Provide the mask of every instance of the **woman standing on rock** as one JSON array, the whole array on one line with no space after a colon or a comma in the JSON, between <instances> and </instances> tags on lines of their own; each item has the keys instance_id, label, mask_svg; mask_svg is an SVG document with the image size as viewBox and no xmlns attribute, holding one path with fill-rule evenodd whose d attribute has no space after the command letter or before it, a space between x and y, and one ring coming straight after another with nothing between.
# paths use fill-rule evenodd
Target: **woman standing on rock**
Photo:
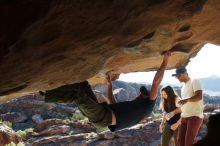
<instances>
[{"instance_id":1,"label":"woman standing on rock","mask_svg":"<svg viewBox=\"0 0 220 146\"><path fill-rule=\"evenodd\" d=\"M180 123L180 119L181 109L177 106L178 98L173 89L171 86L166 86L161 89L161 101L160 106L163 111L163 115L162 120L160 125L160 129L159 129L162 134L161 141L161 146L169 146L170 141L173 135L174 137L175 146L177 146L177 139L178 127Z\"/></svg>"}]
</instances>

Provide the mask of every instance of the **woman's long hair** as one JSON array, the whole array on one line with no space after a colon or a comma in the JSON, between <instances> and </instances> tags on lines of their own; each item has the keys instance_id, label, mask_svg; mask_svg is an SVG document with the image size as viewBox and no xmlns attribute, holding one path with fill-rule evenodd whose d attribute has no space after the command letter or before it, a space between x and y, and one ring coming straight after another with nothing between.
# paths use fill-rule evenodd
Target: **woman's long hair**
<instances>
[{"instance_id":1,"label":"woman's long hair","mask_svg":"<svg viewBox=\"0 0 220 146\"><path fill-rule=\"evenodd\" d=\"M170 86L165 86L167 87L164 87L161 89L161 93L163 90L167 95L167 99L165 99L161 97L161 99L160 106L162 110L166 112L170 112L174 110L176 108L176 104L175 102L177 97L178 97L175 93L172 87Z\"/></svg>"}]
</instances>

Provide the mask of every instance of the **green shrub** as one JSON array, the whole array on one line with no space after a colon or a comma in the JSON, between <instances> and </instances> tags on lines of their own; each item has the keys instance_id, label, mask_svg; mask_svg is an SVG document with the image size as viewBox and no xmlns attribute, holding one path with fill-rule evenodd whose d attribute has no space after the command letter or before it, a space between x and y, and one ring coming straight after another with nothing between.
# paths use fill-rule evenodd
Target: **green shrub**
<instances>
[{"instance_id":1,"label":"green shrub","mask_svg":"<svg viewBox=\"0 0 220 146\"><path fill-rule=\"evenodd\" d=\"M70 123L72 121L70 119L69 119L62 120L66 123Z\"/></svg>"},{"instance_id":2,"label":"green shrub","mask_svg":"<svg viewBox=\"0 0 220 146\"><path fill-rule=\"evenodd\" d=\"M25 141L27 140L27 134L32 133L33 132L33 128L29 128L27 129L23 130L25 131L19 130L15 133L20 136L21 136L22 140Z\"/></svg>"},{"instance_id":3,"label":"green shrub","mask_svg":"<svg viewBox=\"0 0 220 146\"><path fill-rule=\"evenodd\" d=\"M70 117L71 122L73 120L79 120L84 122L88 122L88 118L84 116L79 112L75 112L77 113L73 113L72 116L73 117Z\"/></svg>"},{"instance_id":4,"label":"green shrub","mask_svg":"<svg viewBox=\"0 0 220 146\"><path fill-rule=\"evenodd\" d=\"M8 121L4 121L1 119L0 118L0 123L5 125L11 128L12 128L12 123Z\"/></svg>"},{"instance_id":5,"label":"green shrub","mask_svg":"<svg viewBox=\"0 0 220 146\"><path fill-rule=\"evenodd\" d=\"M153 120L158 119L160 119L162 116L162 114L158 113L154 113L152 112L151 116Z\"/></svg>"},{"instance_id":6,"label":"green shrub","mask_svg":"<svg viewBox=\"0 0 220 146\"><path fill-rule=\"evenodd\" d=\"M18 143L17 145L13 142L9 143L11 144L7 144L4 146L26 146L22 143Z\"/></svg>"},{"instance_id":7,"label":"green shrub","mask_svg":"<svg viewBox=\"0 0 220 146\"><path fill-rule=\"evenodd\" d=\"M9 144L4 145L6 146L16 146L16 144L12 142Z\"/></svg>"},{"instance_id":8,"label":"green shrub","mask_svg":"<svg viewBox=\"0 0 220 146\"><path fill-rule=\"evenodd\" d=\"M68 117L66 114L62 113L57 113L55 117L55 118L64 120L65 119Z\"/></svg>"},{"instance_id":9,"label":"green shrub","mask_svg":"<svg viewBox=\"0 0 220 146\"><path fill-rule=\"evenodd\" d=\"M97 138L98 135L96 134L98 133L92 132L88 134L87 138L89 139L93 139Z\"/></svg>"}]
</instances>

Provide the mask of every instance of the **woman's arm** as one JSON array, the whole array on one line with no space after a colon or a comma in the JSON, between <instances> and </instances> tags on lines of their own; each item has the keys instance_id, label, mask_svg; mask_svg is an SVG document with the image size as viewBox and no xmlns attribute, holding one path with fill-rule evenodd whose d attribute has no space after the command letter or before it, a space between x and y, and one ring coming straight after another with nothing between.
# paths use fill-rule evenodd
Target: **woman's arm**
<instances>
[{"instance_id":1,"label":"woman's arm","mask_svg":"<svg viewBox=\"0 0 220 146\"><path fill-rule=\"evenodd\" d=\"M166 113L167 112L163 112L161 123L159 129L160 133L162 133L164 128L164 125L166 121L165 117Z\"/></svg>"},{"instance_id":2,"label":"woman's arm","mask_svg":"<svg viewBox=\"0 0 220 146\"><path fill-rule=\"evenodd\" d=\"M181 120L180 118L177 122L171 125L171 130L175 131L179 126L181 124Z\"/></svg>"},{"instance_id":3,"label":"woman's arm","mask_svg":"<svg viewBox=\"0 0 220 146\"><path fill-rule=\"evenodd\" d=\"M175 115L179 113L181 113L181 108L177 107L174 111L173 109L174 115Z\"/></svg>"},{"instance_id":4,"label":"woman's arm","mask_svg":"<svg viewBox=\"0 0 220 146\"><path fill-rule=\"evenodd\" d=\"M168 113L164 112L163 113L161 123L162 124L164 124L166 120L165 117L165 115Z\"/></svg>"},{"instance_id":5,"label":"woman's arm","mask_svg":"<svg viewBox=\"0 0 220 146\"><path fill-rule=\"evenodd\" d=\"M178 96L175 100L175 103L177 108L173 110L173 111L166 114L165 118L168 120L177 114L182 112L181 109L178 104Z\"/></svg>"}]
</instances>

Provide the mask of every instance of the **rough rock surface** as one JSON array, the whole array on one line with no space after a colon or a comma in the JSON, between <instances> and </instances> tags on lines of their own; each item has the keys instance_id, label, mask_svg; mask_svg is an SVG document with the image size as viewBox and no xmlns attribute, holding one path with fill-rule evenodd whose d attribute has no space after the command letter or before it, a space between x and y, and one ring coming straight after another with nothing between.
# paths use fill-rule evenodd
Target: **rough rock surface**
<instances>
[{"instance_id":1,"label":"rough rock surface","mask_svg":"<svg viewBox=\"0 0 220 146\"><path fill-rule=\"evenodd\" d=\"M95 128L92 124L87 121L82 121L75 119L70 120L68 114L76 111L76 107L66 104L54 104L52 107L51 104L45 103L42 100L37 94L31 94L26 96L18 98L9 102L0 105L0 116L4 115L7 113L20 112L26 115L27 119L22 123L17 120L11 121L13 130L1 124L0 125L0 145L12 142L17 143L20 141L26 145L24 146L65 146L69 145L74 146L101 146L105 145L114 146L123 145L127 146L131 145L140 146L146 145L153 146L158 146L160 142L160 137L161 135L158 130L160 122L159 116L157 120L152 117L148 117L143 120L138 124L133 127L125 129L115 132L111 133L110 131L102 131ZM220 112L219 106L215 105L206 105L205 110L209 113L206 113L205 119L204 123L206 123L209 116ZM22 130L24 131L28 128L35 128L31 131L27 132L25 136L22 136L22 140L14 131ZM200 139L206 135L207 131L206 127L204 124L198 137ZM15 113L10 116L17 116ZM29 104L25 107L25 102Z\"/></svg>"},{"instance_id":2,"label":"rough rock surface","mask_svg":"<svg viewBox=\"0 0 220 146\"><path fill-rule=\"evenodd\" d=\"M12 142L16 143L16 144L20 142L21 141L21 137L16 134L12 129L2 124L0 124L0 146L3 146Z\"/></svg>"},{"instance_id":3,"label":"rough rock surface","mask_svg":"<svg viewBox=\"0 0 220 146\"><path fill-rule=\"evenodd\" d=\"M117 102L128 101L134 100L140 93L139 89L140 87L141 86L137 84L137 89L133 86L132 86L127 83L122 81L117 81L117 80L112 82L113 84L113 93L115 97ZM97 98L100 103L103 102L109 102L107 96L108 98L107 89L107 84L95 84L97 85L93 85L92 88L94 92L95 93Z\"/></svg>"},{"instance_id":4,"label":"rough rock surface","mask_svg":"<svg viewBox=\"0 0 220 146\"><path fill-rule=\"evenodd\" d=\"M138 0L132 1L129 0L97 0L93 1L81 0L11 0L0 0L0 74L1 78L0 87L0 102L6 101L13 97L29 92L48 89L71 83L89 79L91 83L98 83L103 82L103 73L112 69L119 73L156 70L160 64L162 58L160 54L166 50L171 50L174 52L167 68L172 68L182 65L186 65L191 57L194 57L203 45L208 42L212 43L219 44L220 40L219 34L220 30L219 26L220 22L220 4L218 0Z\"/></svg>"}]
</instances>

